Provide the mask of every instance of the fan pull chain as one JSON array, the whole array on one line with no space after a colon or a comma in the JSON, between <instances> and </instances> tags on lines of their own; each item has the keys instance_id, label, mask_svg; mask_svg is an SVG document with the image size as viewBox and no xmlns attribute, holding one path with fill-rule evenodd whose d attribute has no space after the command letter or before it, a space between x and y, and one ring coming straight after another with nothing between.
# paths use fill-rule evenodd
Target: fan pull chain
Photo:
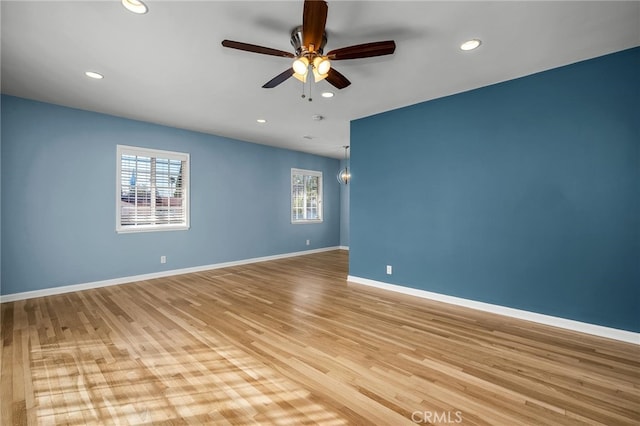
<instances>
[{"instance_id":1,"label":"fan pull chain","mask_svg":"<svg viewBox=\"0 0 640 426\"><path fill-rule=\"evenodd\" d=\"M305 93L305 84L303 81L302 86L302 91L301 98L303 99L307 97ZM311 102L312 102L311 91L311 82L309 79L309 94L308 101Z\"/></svg>"}]
</instances>

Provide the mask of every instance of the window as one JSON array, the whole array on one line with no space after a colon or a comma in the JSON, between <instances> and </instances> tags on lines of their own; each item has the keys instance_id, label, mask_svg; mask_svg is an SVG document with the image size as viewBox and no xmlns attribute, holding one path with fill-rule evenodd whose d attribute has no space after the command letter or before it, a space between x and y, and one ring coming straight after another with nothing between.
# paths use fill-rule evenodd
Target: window
<instances>
[{"instance_id":1,"label":"window","mask_svg":"<svg viewBox=\"0 0 640 426\"><path fill-rule=\"evenodd\" d=\"M293 224L304 223L317 223L322 222L322 172L296 169L291 169L291 220Z\"/></svg>"},{"instance_id":2,"label":"window","mask_svg":"<svg viewBox=\"0 0 640 426\"><path fill-rule=\"evenodd\" d=\"M189 154L117 145L116 220L116 232L130 232L172 230L184 230L189 228Z\"/></svg>"}]
</instances>

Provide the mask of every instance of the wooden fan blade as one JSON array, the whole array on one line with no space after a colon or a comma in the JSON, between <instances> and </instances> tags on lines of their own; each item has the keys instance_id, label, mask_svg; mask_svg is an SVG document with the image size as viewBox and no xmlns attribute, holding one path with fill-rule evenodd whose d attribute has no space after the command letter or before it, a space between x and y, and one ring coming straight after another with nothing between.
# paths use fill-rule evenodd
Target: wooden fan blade
<instances>
[{"instance_id":1,"label":"wooden fan blade","mask_svg":"<svg viewBox=\"0 0 640 426\"><path fill-rule=\"evenodd\" d=\"M229 40L223 40L221 44L225 47L261 54L291 58L295 57L295 55L289 52L271 48L256 45L240 42Z\"/></svg>"},{"instance_id":2,"label":"wooden fan blade","mask_svg":"<svg viewBox=\"0 0 640 426\"><path fill-rule=\"evenodd\" d=\"M371 57L393 54L396 46L394 40L387 40L389 41L384 41L361 44L333 50L327 53L328 58L332 60L355 59Z\"/></svg>"},{"instance_id":3,"label":"wooden fan blade","mask_svg":"<svg viewBox=\"0 0 640 426\"><path fill-rule=\"evenodd\" d=\"M273 88L277 86L288 79L289 78L294 74L294 70L290 67L289 68L266 83L261 87L266 88Z\"/></svg>"},{"instance_id":4,"label":"wooden fan blade","mask_svg":"<svg viewBox=\"0 0 640 426\"><path fill-rule=\"evenodd\" d=\"M330 68L327 76L325 80L338 89L342 89L350 85L351 83L347 78L332 67Z\"/></svg>"},{"instance_id":5,"label":"wooden fan blade","mask_svg":"<svg viewBox=\"0 0 640 426\"><path fill-rule=\"evenodd\" d=\"M326 1L314 0L305 0L303 10L303 23L302 27L303 45L311 52L315 52L321 48L327 17L328 7Z\"/></svg>"}]
</instances>

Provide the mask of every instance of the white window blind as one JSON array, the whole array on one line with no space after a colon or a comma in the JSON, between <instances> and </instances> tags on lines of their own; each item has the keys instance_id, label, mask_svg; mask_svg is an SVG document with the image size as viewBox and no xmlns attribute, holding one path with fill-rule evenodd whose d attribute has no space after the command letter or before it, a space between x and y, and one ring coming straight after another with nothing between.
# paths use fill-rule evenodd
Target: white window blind
<instances>
[{"instance_id":1,"label":"white window blind","mask_svg":"<svg viewBox=\"0 0 640 426\"><path fill-rule=\"evenodd\" d=\"M322 222L323 211L322 204L322 172L298 169L291 169L291 222L295 224L300 223L313 223Z\"/></svg>"},{"instance_id":2,"label":"white window blind","mask_svg":"<svg viewBox=\"0 0 640 426\"><path fill-rule=\"evenodd\" d=\"M189 154L118 145L117 149L116 228L117 232L129 232L171 230L183 230L189 228Z\"/></svg>"}]
</instances>

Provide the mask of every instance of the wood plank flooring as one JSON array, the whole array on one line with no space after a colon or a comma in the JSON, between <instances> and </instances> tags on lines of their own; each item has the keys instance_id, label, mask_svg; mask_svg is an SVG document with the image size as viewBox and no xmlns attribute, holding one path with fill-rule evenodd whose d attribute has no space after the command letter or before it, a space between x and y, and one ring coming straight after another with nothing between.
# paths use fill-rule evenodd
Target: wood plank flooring
<instances>
[{"instance_id":1,"label":"wood plank flooring","mask_svg":"<svg viewBox=\"0 0 640 426\"><path fill-rule=\"evenodd\" d=\"M168 424L387 425L420 424L563 425L584 424L627 425L640 424L640 346L595 337L346 283L348 255L344 250L311 255L1 304L2 334L0 425Z\"/></svg>"}]
</instances>

